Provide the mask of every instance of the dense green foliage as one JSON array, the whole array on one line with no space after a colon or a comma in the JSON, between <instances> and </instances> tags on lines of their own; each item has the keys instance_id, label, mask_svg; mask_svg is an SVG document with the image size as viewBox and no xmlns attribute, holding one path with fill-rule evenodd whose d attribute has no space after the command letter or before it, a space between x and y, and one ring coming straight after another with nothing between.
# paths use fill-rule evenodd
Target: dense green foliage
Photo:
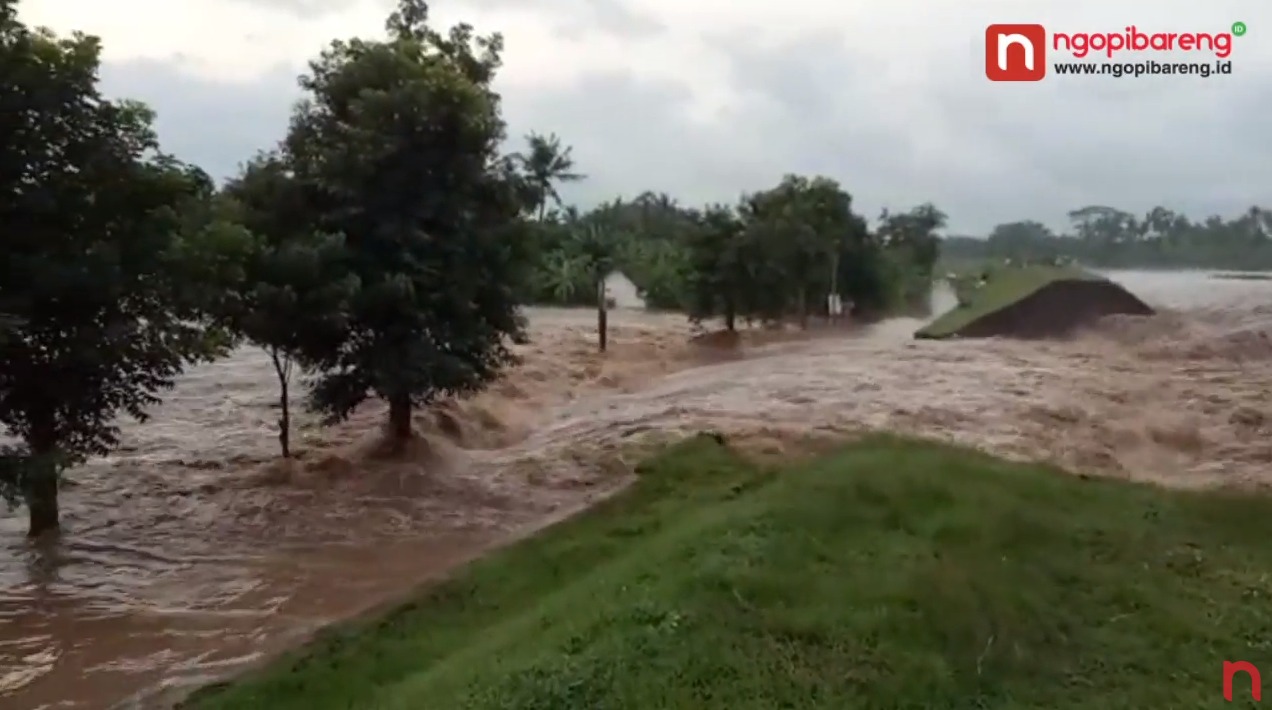
<instances>
[{"instance_id":1,"label":"dense green foliage","mask_svg":"<svg viewBox=\"0 0 1272 710\"><path fill-rule=\"evenodd\" d=\"M804 322L812 314L825 314L828 294L836 291L865 315L879 315L925 300L946 216L930 204L902 213L883 213L874 232L853 209L851 196L832 178L788 175L773 188L744 195L737 205L709 205L701 208L683 207L670 197L647 192L630 201L613 200L583 214L571 209L549 212L537 226L536 253L528 300L537 304L592 305L596 298L591 262L579 249L578 233L598 224L612 235L613 267L628 276L641 292L648 308L683 310L696 320L719 316L731 324L739 318L769 322L790 316Z\"/></svg>"},{"instance_id":2,"label":"dense green foliage","mask_svg":"<svg viewBox=\"0 0 1272 710\"><path fill-rule=\"evenodd\" d=\"M0 493L29 507L32 534L58 529L57 485L62 470L117 445L119 415L142 419L188 363L221 356L240 343L261 348L271 357L279 382L279 440L288 457L293 375L304 372L309 405L335 423L373 395L388 402L387 430L397 445L411 436L412 409L483 389L515 361L511 346L525 336L521 304L547 303L597 306L600 349L607 341L606 278L617 269L634 281L652 308L684 310L694 320L801 321L827 310L827 296L838 292L860 312L880 314L926 294L944 215L930 206L882 217L874 232L852 209L852 197L831 178L788 176L773 188L744 195L737 205L687 209L665 194L614 200L583 213L562 203L559 185L584 179L562 138L531 132L523 152L508 153L500 97L491 86L501 65L502 39L461 24L443 32L432 28L424 0L403 0L388 19L384 39L334 40L299 79L304 92L280 138L219 189L207 175L161 152L145 105L98 95L98 41L87 36L61 38L18 22L14 0L0 0L0 151L0 222L7 231L0 272L0 416L7 442L0 460Z\"/></svg>"},{"instance_id":3,"label":"dense green foliage","mask_svg":"<svg viewBox=\"0 0 1272 710\"><path fill-rule=\"evenodd\" d=\"M1272 606L1262 602L1272 559L1272 504L1266 496L1171 491L1113 480L1085 480L1040 466L1006 463L967 450L886 438L871 438L821 460L767 471L702 436L645 464L634 487L579 517L475 563L386 617L329 631L314 644L228 687L207 689L189 704L202 710L390 708L686 708L773 709L935 708L961 710L1202 708L1223 706L1221 659L1246 660L1266 669L1272 655L1262 638L1272 623ZM1240 707L1251 707L1249 678L1239 674L1233 695Z\"/></svg>"},{"instance_id":4,"label":"dense green foliage","mask_svg":"<svg viewBox=\"0 0 1272 710\"><path fill-rule=\"evenodd\" d=\"M1193 222L1185 216L1162 207L1155 208L1142 217L1109 207L1089 206L1070 213L1073 229L1071 234L1057 234L1038 222L1027 221L998 225L986 239L959 237L944 240L942 255L955 259L1003 258L1036 261L1068 256L1090 266L1109 268L1199 268L1241 270L1272 270L1272 212L1256 206L1231 220L1214 215L1200 222Z\"/></svg>"}]
</instances>

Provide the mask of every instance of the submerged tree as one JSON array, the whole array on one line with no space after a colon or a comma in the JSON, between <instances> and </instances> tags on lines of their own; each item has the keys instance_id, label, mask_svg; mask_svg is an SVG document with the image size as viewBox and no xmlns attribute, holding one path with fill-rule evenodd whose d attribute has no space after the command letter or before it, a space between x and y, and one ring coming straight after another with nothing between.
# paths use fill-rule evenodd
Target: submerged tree
<instances>
[{"instance_id":1,"label":"submerged tree","mask_svg":"<svg viewBox=\"0 0 1272 710\"><path fill-rule=\"evenodd\" d=\"M16 20L13 2L0 3L0 150L0 223L6 228L0 268L0 312L13 316L0 339L0 422L21 443L5 448L0 484L6 496L27 504L30 536L59 529L58 489L61 472L91 455L104 455L118 443L117 414L141 419L187 362L216 353L218 345L198 323L199 305L189 282L188 246L178 234L188 204L208 199L213 189L208 177L159 153L148 108L134 102L105 100L96 87L100 48L97 39L77 34L68 39L29 29Z\"/></svg>"},{"instance_id":2,"label":"submerged tree","mask_svg":"<svg viewBox=\"0 0 1272 710\"><path fill-rule=\"evenodd\" d=\"M276 155L262 155L247 165L242 174L226 186L225 195L236 220L245 227L246 242L242 245L243 276L216 312L218 319L234 334L261 348L269 356L279 382L279 440L282 457L290 457L291 408L289 392L293 372L327 353L337 351L346 330L349 303L358 288L357 277L344 269L344 239L339 235L318 234L310 228L299 188L283 162Z\"/></svg>"},{"instance_id":3,"label":"submerged tree","mask_svg":"<svg viewBox=\"0 0 1272 710\"><path fill-rule=\"evenodd\" d=\"M906 212L890 213L884 209L877 230L881 244L886 250L896 268L907 268L915 272L910 275L899 274L898 280L908 285L902 295L905 300L912 303L925 299L929 293L933 270L940 253L941 240L937 232L946 226L947 216L932 204L922 204Z\"/></svg>"},{"instance_id":4,"label":"submerged tree","mask_svg":"<svg viewBox=\"0 0 1272 710\"><path fill-rule=\"evenodd\" d=\"M745 294L750 282L742 240L744 225L734 210L722 205L708 207L701 216L700 222L689 238L688 278L688 316L696 323L717 315L724 318L726 329L731 332L736 329L736 321L746 300Z\"/></svg>"},{"instance_id":5,"label":"submerged tree","mask_svg":"<svg viewBox=\"0 0 1272 710\"><path fill-rule=\"evenodd\" d=\"M862 251L866 231L864 221L852 211L851 196L830 178L787 175L776 187L745 196L736 210L716 206L707 210L690 241L690 318L697 320L713 315L722 315L731 331L739 314L749 321L776 322L793 313L805 328L816 305L845 286L850 293L856 285L842 282L844 258L853 259Z\"/></svg>"},{"instance_id":6,"label":"submerged tree","mask_svg":"<svg viewBox=\"0 0 1272 710\"><path fill-rule=\"evenodd\" d=\"M285 144L286 159L304 193L318 232L345 235L346 267L360 286L349 302L349 319L339 346L313 359L318 373L311 400L331 420L343 419L372 392L389 402L389 433L399 444L411 434L411 409L442 397L480 390L514 360L508 341L524 338L524 324L515 306L518 283L523 274L520 232L525 195L513 161L498 154L505 132L498 95L491 87L503 50L500 35L477 37L470 26L458 25L444 35L428 27L428 7L422 0L403 0L389 19L387 41L335 41L312 65L301 83L309 96L296 108Z\"/></svg>"},{"instance_id":7,"label":"submerged tree","mask_svg":"<svg viewBox=\"0 0 1272 710\"><path fill-rule=\"evenodd\" d=\"M766 222L775 234L781 234L779 247L775 250L791 283L793 303L801 327L807 327L813 303L832 293L837 286L837 260L845 241L853 230L856 218L852 210L852 197L834 180L824 177L805 178L791 175L784 178L776 188L753 196L751 200L756 218Z\"/></svg>"}]
</instances>

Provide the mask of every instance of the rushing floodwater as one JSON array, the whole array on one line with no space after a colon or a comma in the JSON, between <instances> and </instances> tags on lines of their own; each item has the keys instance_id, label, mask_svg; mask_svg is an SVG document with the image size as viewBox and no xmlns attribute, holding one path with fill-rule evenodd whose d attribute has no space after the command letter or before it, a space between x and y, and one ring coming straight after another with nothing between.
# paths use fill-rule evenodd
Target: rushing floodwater
<instances>
[{"instance_id":1,"label":"rushing floodwater","mask_svg":"<svg viewBox=\"0 0 1272 710\"><path fill-rule=\"evenodd\" d=\"M276 460L274 376L265 358L251 351L191 372L145 425L126 424L125 444L115 455L77 470L63 496L65 536L43 550L26 543L21 514L0 518L0 706L7 708L105 708L118 703L160 705L162 692L230 672L294 642L321 624L377 604L490 547L568 513L623 485L645 434L715 428L758 450L779 451L811 436L836 439L867 429L891 429L975 445L1004 456L1053 460L1076 470L1189 486L1272 483L1272 344L1272 281L1217 280L1198 273L1112 274L1152 305L1171 310L1151 319L1112 319L1081 339L1062 343L979 341L936 343L911 340L917 321L897 320L848 335L749 346L743 358L688 343L691 332L680 317L616 313L608 357L594 353L592 313L535 310L525 364L486 395L416 418L426 437L409 461L386 460L376 448L381 409L370 405L342 427L324 431L302 421L302 458L288 466Z\"/></svg>"}]
</instances>

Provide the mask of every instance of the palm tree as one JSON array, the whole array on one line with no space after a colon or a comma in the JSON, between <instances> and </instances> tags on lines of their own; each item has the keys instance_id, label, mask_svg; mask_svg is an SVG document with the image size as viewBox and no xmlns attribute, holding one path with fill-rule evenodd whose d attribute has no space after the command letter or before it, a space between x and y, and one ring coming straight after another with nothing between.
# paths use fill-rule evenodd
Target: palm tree
<instances>
[{"instance_id":1,"label":"palm tree","mask_svg":"<svg viewBox=\"0 0 1272 710\"><path fill-rule=\"evenodd\" d=\"M544 220L549 200L558 205L562 203L556 188L556 183L577 181L585 178L583 174L573 172L574 161L571 155L572 148L568 146L563 147L559 138L554 134L546 136L531 132L526 138L528 145L528 153L515 156L536 193L539 222Z\"/></svg>"}]
</instances>

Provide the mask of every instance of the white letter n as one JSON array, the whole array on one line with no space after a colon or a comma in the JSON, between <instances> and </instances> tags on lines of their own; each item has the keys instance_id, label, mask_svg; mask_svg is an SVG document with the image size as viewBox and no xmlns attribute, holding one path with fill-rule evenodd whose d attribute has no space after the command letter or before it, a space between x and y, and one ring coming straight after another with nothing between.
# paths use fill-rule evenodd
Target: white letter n
<instances>
[{"instance_id":1,"label":"white letter n","mask_svg":"<svg viewBox=\"0 0 1272 710\"><path fill-rule=\"evenodd\" d=\"M1025 67L1032 71L1034 67L1034 48L1032 42L1026 37L1020 34L1012 34L1004 35L1000 34L998 40L998 67L1005 72L1008 68L1008 47L1014 44L1022 46L1025 52Z\"/></svg>"}]
</instances>

